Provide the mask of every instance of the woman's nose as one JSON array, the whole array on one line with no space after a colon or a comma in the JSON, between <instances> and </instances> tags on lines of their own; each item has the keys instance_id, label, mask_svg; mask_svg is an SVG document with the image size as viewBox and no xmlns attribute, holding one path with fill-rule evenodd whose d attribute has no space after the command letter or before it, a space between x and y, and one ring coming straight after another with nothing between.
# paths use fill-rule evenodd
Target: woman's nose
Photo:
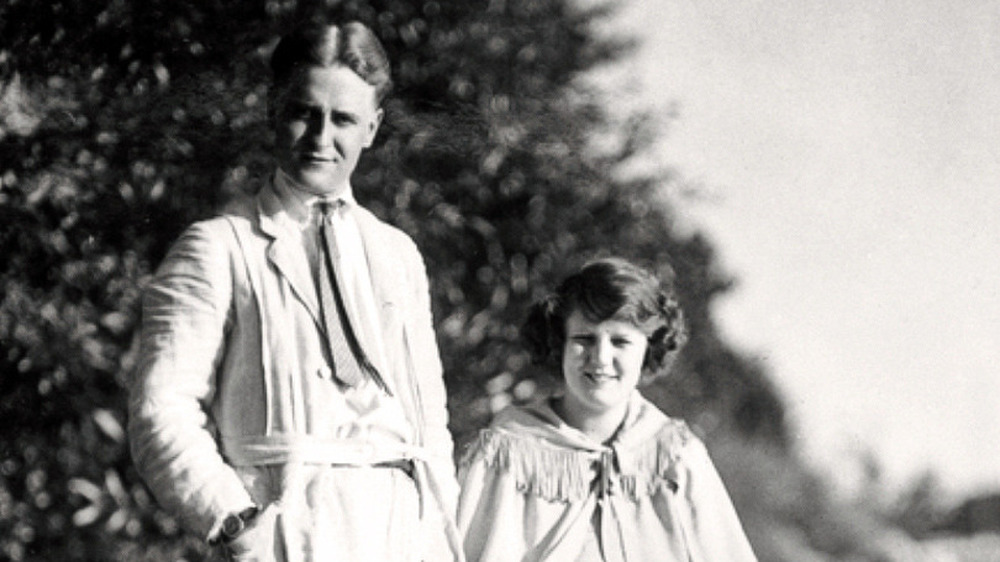
<instances>
[{"instance_id":1,"label":"woman's nose","mask_svg":"<svg viewBox=\"0 0 1000 562\"><path fill-rule=\"evenodd\" d=\"M609 340L602 339L598 339L594 344L591 350L590 359L595 366L603 367L611 364L613 355L613 348Z\"/></svg>"}]
</instances>

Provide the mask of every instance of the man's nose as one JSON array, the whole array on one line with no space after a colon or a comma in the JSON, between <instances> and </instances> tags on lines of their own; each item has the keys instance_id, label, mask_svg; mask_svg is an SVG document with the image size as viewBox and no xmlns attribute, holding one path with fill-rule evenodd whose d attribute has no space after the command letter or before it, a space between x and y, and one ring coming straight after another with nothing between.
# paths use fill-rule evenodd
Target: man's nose
<instances>
[{"instance_id":1,"label":"man's nose","mask_svg":"<svg viewBox=\"0 0 1000 562\"><path fill-rule=\"evenodd\" d=\"M335 129L328 116L318 116L313 121L310 127L311 139L314 144L319 147L327 147L332 146Z\"/></svg>"}]
</instances>

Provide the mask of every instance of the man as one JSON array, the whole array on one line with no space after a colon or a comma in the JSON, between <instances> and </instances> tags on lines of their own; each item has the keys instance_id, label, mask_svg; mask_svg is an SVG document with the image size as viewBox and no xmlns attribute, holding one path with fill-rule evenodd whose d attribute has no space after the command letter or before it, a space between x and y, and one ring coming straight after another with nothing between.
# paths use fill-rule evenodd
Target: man
<instances>
[{"instance_id":1,"label":"man","mask_svg":"<svg viewBox=\"0 0 1000 562\"><path fill-rule=\"evenodd\" d=\"M130 394L130 440L136 465L158 500L193 532L222 547L232 559L302 561L460 560L452 518L457 494L440 361L433 331L427 280L421 256L409 236L379 220L355 202L349 180L362 152L371 145L383 117L381 103L391 86L388 59L369 28L351 23L304 28L281 39L272 56L273 82L268 111L276 142L276 170L255 196L239 203L219 217L192 225L176 242L144 295L140 361Z\"/></svg>"}]
</instances>

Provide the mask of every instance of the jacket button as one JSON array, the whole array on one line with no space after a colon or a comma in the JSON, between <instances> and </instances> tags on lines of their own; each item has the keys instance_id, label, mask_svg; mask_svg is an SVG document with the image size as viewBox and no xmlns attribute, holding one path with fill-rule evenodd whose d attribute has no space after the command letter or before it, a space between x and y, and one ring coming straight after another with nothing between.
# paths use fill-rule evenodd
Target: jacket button
<instances>
[{"instance_id":1,"label":"jacket button","mask_svg":"<svg viewBox=\"0 0 1000 562\"><path fill-rule=\"evenodd\" d=\"M330 380L332 377L332 369L328 366L324 365L318 369L317 373L320 378L326 380Z\"/></svg>"}]
</instances>

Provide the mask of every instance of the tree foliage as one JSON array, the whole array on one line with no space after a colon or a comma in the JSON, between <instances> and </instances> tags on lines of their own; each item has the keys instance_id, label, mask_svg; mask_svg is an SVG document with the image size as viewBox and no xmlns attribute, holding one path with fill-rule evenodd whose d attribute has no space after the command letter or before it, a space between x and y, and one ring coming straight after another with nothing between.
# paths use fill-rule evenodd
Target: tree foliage
<instances>
[{"instance_id":1,"label":"tree foliage","mask_svg":"<svg viewBox=\"0 0 1000 562\"><path fill-rule=\"evenodd\" d=\"M130 465L124 434L124 382L134 362L139 290L183 226L207 215L268 170L266 55L278 36L294 22L313 17L357 18L373 27L391 52L397 88L376 146L364 159L354 179L358 197L377 214L410 233L424 252L432 284L435 314L449 390L453 430L461 443L502 405L531 396L552 382L531 368L516 339L524 307L585 258L610 253L625 255L668 274L670 263L694 335L671 376L644 391L664 408L691 421L706 434L718 432L766 441L782 452L789 443L780 399L760 368L724 345L711 320L710 303L731 286L704 237L679 235L661 187L671 178L653 174L621 180L613 171L647 149L657 134L644 114L617 121L607 111L608 100L579 78L629 51L629 40L600 37L592 30L612 4L584 7L565 0L311 1L226 2L222 0L10 0L0 7L0 312L0 558L74 560L199 558L205 548L180 536L175 521L156 507Z\"/></svg>"}]
</instances>

